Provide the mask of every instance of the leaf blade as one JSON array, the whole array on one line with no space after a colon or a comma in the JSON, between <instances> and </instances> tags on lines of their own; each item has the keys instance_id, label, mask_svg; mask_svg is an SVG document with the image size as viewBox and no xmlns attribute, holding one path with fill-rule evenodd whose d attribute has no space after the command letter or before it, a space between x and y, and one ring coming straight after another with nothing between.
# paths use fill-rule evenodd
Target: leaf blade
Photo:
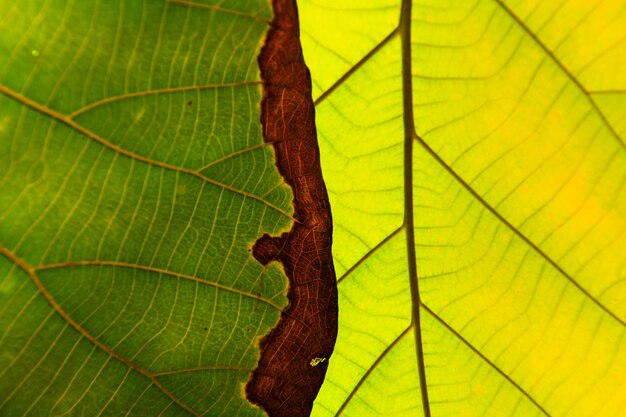
<instances>
[{"instance_id":1,"label":"leaf blade","mask_svg":"<svg viewBox=\"0 0 626 417\"><path fill-rule=\"evenodd\" d=\"M617 416L625 405L618 395L625 382L608 370L624 369L623 316L619 301L624 292L616 288L623 251L623 170L621 141L577 80L559 73L564 67L545 57L546 48L497 2L462 3L434 7L423 2L414 4L412 70L416 141L413 153L415 238L422 313L428 330L424 335L426 374L433 415L594 415L599 412ZM376 311L392 304L381 294L379 308L370 300L357 314L350 301L356 289L341 290L350 277L357 276L373 298L389 274L370 272L368 263L359 261L362 254L385 250L383 227L393 230L402 223L384 224L388 212L359 219L364 228L351 219L360 207L376 208L386 192L393 202L401 199L369 178L380 176L397 188L402 185L400 157L396 157L394 174L372 157L366 162L358 161L360 149L400 147L403 126L392 119L401 116L400 91L401 81L398 55L391 40L338 82L317 106L323 160L327 178L337 224L335 259L350 274L340 282L340 329L337 353L331 362L327 384L323 388L313 415L385 415L384 407L343 406L331 397L353 398L354 376L373 375L371 368L383 347L372 343L361 359L353 357L355 335L350 324L366 311ZM563 162L516 194L516 186L573 133L577 142L566 151L577 153L586 164L571 168ZM578 99L575 117L542 121L542 114L562 89ZM523 80L531 80L555 93L534 107L531 98L520 104L496 100L516 90L517 97L541 98ZM518 119L514 127L487 144L479 141L508 120L507 110L536 116ZM534 123L545 123L533 144L511 157L511 141L534 129ZM360 196L350 178L357 178L359 172L379 197ZM376 121L381 114L388 114L386 128L368 126L375 134L363 133L370 118ZM593 209L580 207L578 192L597 200ZM329 65L312 52L306 56L313 68ZM393 378L387 378L386 383L371 384L384 395ZM548 196L561 189L568 191L551 205ZM376 334L386 325L373 320L369 333ZM586 258L596 261L588 270L577 268ZM449 375L428 359L457 370ZM562 79L561 85L541 81L541 77ZM472 371L464 369L462 357L471 358ZM566 116L569 103L554 101ZM568 184L574 172L583 186ZM415 408L400 415L422 415ZM514 200L502 205L496 195ZM539 214L534 226L526 219ZM610 301L605 288L615 288ZM304 26L306 31L331 30ZM576 247L576 254L568 254L569 246ZM486 179L479 178L485 171L492 175ZM448 338L434 336L448 331ZM349 362L363 363L357 368Z\"/></svg>"},{"instance_id":2,"label":"leaf blade","mask_svg":"<svg viewBox=\"0 0 626 417\"><path fill-rule=\"evenodd\" d=\"M230 11L209 2L113 3L106 7L97 2L32 1L17 7L3 2L0 43L0 143L2 159L0 210L3 276L1 286L3 337L0 341L2 414L19 415L59 414L76 415L261 415L246 401L242 388L258 358L256 340L273 326L286 302L284 274L275 266L264 268L252 259L247 249L263 233L278 233L291 224L291 196L275 168L272 152L262 146L258 106L261 96L256 58L271 10L264 2L234 2ZM255 167L250 173L241 172L242 163Z\"/></svg>"}]
</instances>

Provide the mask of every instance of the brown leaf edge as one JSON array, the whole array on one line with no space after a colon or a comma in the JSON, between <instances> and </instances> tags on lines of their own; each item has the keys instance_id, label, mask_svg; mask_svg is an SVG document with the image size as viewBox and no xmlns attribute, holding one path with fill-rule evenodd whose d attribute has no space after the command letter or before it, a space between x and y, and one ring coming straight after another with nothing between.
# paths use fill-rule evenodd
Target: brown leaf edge
<instances>
[{"instance_id":1,"label":"brown leaf edge","mask_svg":"<svg viewBox=\"0 0 626 417\"><path fill-rule=\"evenodd\" d=\"M258 59L264 91L261 107L261 119L264 141L273 145L278 169L285 181L292 189L295 221L290 231L274 237L264 234L253 246L253 255L263 266L273 261L280 262L289 281L288 296L289 305L283 311L277 325L260 341L261 357L246 386L246 393L249 400L267 412L270 417L290 417L309 416L315 399L323 381L337 336L338 316L337 286L331 251L332 237L332 221L328 195L322 176L315 124L315 110L311 95L310 73L304 62L299 36L298 12L295 0L272 0L274 16Z\"/></svg>"}]
</instances>

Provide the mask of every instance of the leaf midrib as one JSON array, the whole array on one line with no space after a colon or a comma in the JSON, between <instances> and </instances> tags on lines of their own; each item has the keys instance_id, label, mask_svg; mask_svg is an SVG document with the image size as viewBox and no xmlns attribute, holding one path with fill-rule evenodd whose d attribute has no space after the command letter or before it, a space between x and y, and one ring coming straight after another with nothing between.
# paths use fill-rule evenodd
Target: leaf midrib
<instances>
[{"instance_id":1,"label":"leaf midrib","mask_svg":"<svg viewBox=\"0 0 626 417\"><path fill-rule=\"evenodd\" d=\"M430 404L428 393L422 337L422 329L420 317L420 312L422 301L420 296L416 257L413 200L413 137L415 133L413 110L412 68L411 55L411 20L412 0L402 0L399 27L401 37L402 63L402 85L404 141L404 220L406 239L409 279L412 306L411 317L411 322L415 339L416 356L420 383L420 390L422 406L424 417L431 417Z\"/></svg>"}]
</instances>

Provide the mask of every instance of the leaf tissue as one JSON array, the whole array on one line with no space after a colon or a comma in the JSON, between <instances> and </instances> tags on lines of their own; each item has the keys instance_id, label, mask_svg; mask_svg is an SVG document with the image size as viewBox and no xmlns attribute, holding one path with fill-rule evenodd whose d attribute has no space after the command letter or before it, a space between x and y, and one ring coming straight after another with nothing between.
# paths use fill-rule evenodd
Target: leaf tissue
<instances>
[{"instance_id":1,"label":"leaf tissue","mask_svg":"<svg viewBox=\"0 0 626 417\"><path fill-rule=\"evenodd\" d=\"M626 409L626 2L569 0L297 0L248 0L24 0L0 0L0 416L329 416L622 417Z\"/></svg>"}]
</instances>

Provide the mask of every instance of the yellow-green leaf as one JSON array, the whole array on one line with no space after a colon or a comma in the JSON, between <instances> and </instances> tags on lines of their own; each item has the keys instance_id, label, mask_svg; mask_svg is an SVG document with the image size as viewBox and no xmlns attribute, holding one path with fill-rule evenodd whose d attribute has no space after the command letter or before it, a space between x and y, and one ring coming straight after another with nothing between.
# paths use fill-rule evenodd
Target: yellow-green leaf
<instances>
[{"instance_id":1,"label":"yellow-green leaf","mask_svg":"<svg viewBox=\"0 0 626 417\"><path fill-rule=\"evenodd\" d=\"M622 1L413 1L362 1L300 0L303 47L315 87L322 164L335 218L334 253L339 280L339 337L326 380L315 405L313 416L626 416L626 124L626 4Z\"/></svg>"}]
</instances>

